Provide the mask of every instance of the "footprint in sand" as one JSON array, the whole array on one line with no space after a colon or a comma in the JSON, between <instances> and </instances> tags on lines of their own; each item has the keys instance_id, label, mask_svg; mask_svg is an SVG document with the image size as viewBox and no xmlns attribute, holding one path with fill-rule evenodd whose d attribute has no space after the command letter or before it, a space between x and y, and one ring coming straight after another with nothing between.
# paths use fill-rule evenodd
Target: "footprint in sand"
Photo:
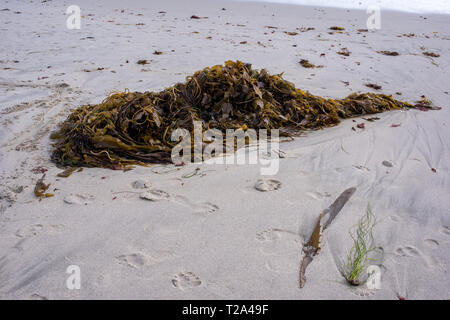
<instances>
[{"instance_id":1,"label":"footprint in sand","mask_svg":"<svg viewBox=\"0 0 450 320\"><path fill-rule=\"evenodd\" d=\"M192 272L181 272L177 274L171 279L173 286L182 290L196 287L201 286L202 282L199 277Z\"/></svg>"},{"instance_id":2,"label":"footprint in sand","mask_svg":"<svg viewBox=\"0 0 450 320\"><path fill-rule=\"evenodd\" d=\"M178 195L171 195L164 191L163 190L151 189L140 194L140 198L151 201L156 201L167 200L172 202L178 204L189 207L194 210L194 214L208 215L215 212L219 210L219 206L216 205L210 202L194 202L188 198L184 196Z\"/></svg>"},{"instance_id":3,"label":"footprint in sand","mask_svg":"<svg viewBox=\"0 0 450 320\"><path fill-rule=\"evenodd\" d=\"M166 192L162 190L154 189L147 191L140 194L140 198L151 201L155 201L168 200L170 197L170 195Z\"/></svg>"},{"instance_id":4,"label":"footprint in sand","mask_svg":"<svg viewBox=\"0 0 450 320\"><path fill-rule=\"evenodd\" d=\"M450 235L450 226L441 226L440 231L442 233L446 235Z\"/></svg>"},{"instance_id":5,"label":"footprint in sand","mask_svg":"<svg viewBox=\"0 0 450 320\"><path fill-rule=\"evenodd\" d=\"M23 238L21 237L26 237L35 236L39 234L43 229L43 225L39 224L36 224L34 225L22 228L18 230L17 229L16 236Z\"/></svg>"},{"instance_id":6,"label":"footprint in sand","mask_svg":"<svg viewBox=\"0 0 450 320\"><path fill-rule=\"evenodd\" d=\"M90 203L95 198L93 195L87 194L68 194L63 200L65 203L70 204L78 204L78 205Z\"/></svg>"},{"instance_id":7,"label":"footprint in sand","mask_svg":"<svg viewBox=\"0 0 450 320\"><path fill-rule=\"evenodd\" d=\"M280 233L279 232L272 229L270 230L265 230L257 233L256 235L256 239L261 242L268 242L275 241L281 237Z\"/></svg>"},{"instance_id":8,"label":"footprint in sand","mask_svg":"<svg viewBox=\"0 0 450 320\"><path fill-rule=\"evenodd\" d=\"M301 247L301 240L299 235L291 231L279 229L269 229L256 233L256 240L261 243L260 253L266 256L267 260L264 265L267 270L277 273L284 274L290 274L298 272L298 255L299 251L298 248Z\"/></svg>"},{"instance_id":9,"label":"footprint in sand","mask_svg":"<svg viewBox=\"0 0 450 320\"><path fill-rule=\"evenodd\" d=\"M359 288L352 290L352 294L357 295L355 296L366 297L374 296L376 294L376 290L371 290L367 288Z\"/></svg>"},{"instance_id":10,"label":"footprint in sand","mask_svg":"<svg viewBox=\"0 0 450 320\"><path fill-rule=\"evenodd\" d=\"M321 200L331 196L332 195L327 192L320 193L320 192L313 191L311 192L306 192L307 195L312 198L317 200Z\"/></svg>"},{"instance_id":11,"label":"footprint in sand","mask_svg":"<svg viewBox=\"0 0 450 320\"><path fill-rule=\"evenodd\" d=\"M259 179L255 184L255 186L254 186L256 190L264 192L269 191L273 191L279 189L281 186L281 182L277 180L273 179Z\"/></svg>"},{"instance_id":12,"label":"footprint in sand","mask_svg":"<svg viewBox=\"0 0 450 320\"><path fill-rule=\"evenodd\" d=\"M416 248L412 246L407 246L403 247L400 247L395 250L396 255L403 257L405 256L412 257L420 257L421 255L420 251Z\"/></svg>"},{"instance_id":13,"label":"footprint in sand","mask_svg":"<svg viewBox=\"0 0 450 320\"><path fill-rule=\"evenodd\" d=\"M203 202L205 203L201 203L193 204L192 207L193 208L195 213L200 214L205 214L207 215L216 212L219 208L218 206L209 202Z\"/></svg>"},{"instance_id":14,"label":"footprint in sand","mask_svg":"<svg viewBox=\"0 0 450 320\"><path fill-rule=\"evenodd\" d=\"M439 243L437 240L431 239L424 239L424 243L428 246L434 249L438 248L440 244Z\"/></svg>"},{"instance_id":15,"label":"footprint in sand","mask_svg":"<svg viewBox=\"0 0 450 320\"><path fill-rule=\"evenodd\" d=\"M135 189L146 189L151 187L151 183L147 181L141 180L137 180L132 183L132 187Z\"/></svg>"},{"instance_id":16,"label":"footprint in sand","mask_svg":"<svg viewBox=\"0 0 450 320\"><path fill-rule=\"evenodd\" d=\"M176 257L176 254L172 251L166 250L162 250L164 251L159 251L155 252L150 255L143 253L139 252L123 255L116 257L120 264L125 265L132 268L141 268L139 267L154 265L165 261L172 258Z\"/></svg>"},{"instance_id":17,"label":"footprint in sand","mask_svg":"<svg viewBox=\"0 0 450 320\"><path fill-rule=\"evenodd\" d=\"M142 253L131 253L133 254L121 255L117 257L116 258L120 264L126 265L133 268L137 268L151 264L151 260L150 256L147 255Z\"/></svg>"},{"instance_id":18,"label":"footprint in sand","mask_svg":"<svg viewBox=\"0 0 450 320\"><path fill-rule=\"evenodd\" d=\"M399 257L409 257L422 258L428 267L433 267L437 265L438 263L435 258L434 258L423 253L417 248L413 246L407 246L403 247L400 247L395 250L395 254Z\"/></svg>"}]
</instances>

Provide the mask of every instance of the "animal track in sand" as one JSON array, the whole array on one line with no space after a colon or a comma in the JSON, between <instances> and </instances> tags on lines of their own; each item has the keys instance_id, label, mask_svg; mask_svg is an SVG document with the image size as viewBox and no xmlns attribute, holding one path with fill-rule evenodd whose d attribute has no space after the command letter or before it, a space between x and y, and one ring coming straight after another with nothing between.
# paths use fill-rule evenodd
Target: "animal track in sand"
<instances>
[{"instance_id":1,"label":"animal track in sand","mask_svg":"<svg viewBox=\"0 0 450 320\"><path fill-rule=\"evenodd\" d=\"M172 281L173 286L182 290L197 287L201 285L202 283L201 279L196 275L192 272L180 272L173 277L171 281Z\"/></svg>"},{"instance_id":2,"label":"animal track in sand","mask_svg":"<svg viewBox=\"0 0 450 320\"><path fill-rule=\"evenodd\" d=\"M219 210L219 206L216 205L210 202L194 202L185 196L177 195L172 196L163 190L152 189L147 191L140 194L140 197L147 200L154 201L166 200L191 208L195 214L208 215L215 212Z\"/></svg>"},{"instance_id":3,"label":"animal track in sand","mask_svg":"<svg viewBox=\"0 0 450 320\"><path fill-rule=\"evenodd\" d=\"M359 288L352 290L352 294L357 295L355 296L366 297L374 296L376 294L376 290L371 290L367 288Z\"/></svg>"},{"instance_id":4,"label":"animal track in sand","mask_svg":"<svg viewBox=\"0 0 450 320\"><path fill-rule=\"evenodd\" d=\"M420 251L416 248L412 246L404 246L406 247L401 247L396 249L395 252L398 256L403 256L416 257L420 257L421 255Z\"/></svg>"},{"instance_id":5,"label":"animal track in sand","mask_svg":"<svg viewBox=\"0 0 450 320\"><path fill-rule=\"evenodd\" d=\"M16 236L21 237L26 237L35 236L39 234L43 229L44 228L42 224L36 224L34 225L20 229L16 232Z\"/></svg>"},{"instance_id":6,"label":"animal track in sand","mask_svg":"<svg viewBox=\"0 0 450 320\"><path fill-rule=\"evenodd\" d=\"M209 214L213 213L219 209L220 208L216 205L209 202L205 202L201 203L193 204L192 208L193 208L195 213L202 214Z\"/></svg>"},{"instance_id":7,"label":"animal track in sand","mask_svg":"<svg viewBox=\"0 0 450 320\"><path fill-rule=\"evenodd\" d=\"M135 189L146 189L151 187L151 183L147 181L141 180L137 180L132 183L132 187Z\"/></svg>"},{"instance_id":8,"label":"animal track in sand","mask_svg":"<svg viewBox=\"0 0 450 320\"><path fill-rule=\"evenodd\" d=\"M440 231L442 233L446 235L450 235L450 226L441 226Z\"/></svg>"},{"instance_id":9,"label":"animal track in sand","mask_svg":"<svg viewBox=\"0 0 450 320\"><path fill-rule=\"evenodd\" d=\"M296 233L288 230L278 229L269 229L256 233L255 240L261 243L260 253L266 256L267 261L264 264L265 268L270 271L283 274L290 274L298 272L297 259L298 261L298 248L301 247L301 241L300 236Z\"/></svg>"},{"instance_id":10,"label":"animal track in sand","mask_svg":"<svg viewBox=\"0 0 450 320\"><path fill-rule=\"evenodd\" d=\"M255 184L255 186L254 186L256 190L264 192L269 191L273 191L279 189L281 186L281 182L277 180L273 179L259 179Z\"/></svg>"},{"instance_id":11,"label":"animal track in sand","mask_svg":"<svg viewBox=\"0 0 450 320\"><path fill-rule=\"evenodd\" d=\"M115 258L121 263L119 264L123 264L133 268L137 268L148 265L151 263L151 259L148 255L141 253L131 253L133 254L121 255Z\"/></svg>"},{"instance_id":12,"label":"animal track in sand","mask_svg":"<svg viewBox=\"0 0 450 320\"><path fill-rule=\"evenodd\" d=\"M438 241L433 239L424 239L424 243L430 247L432 248L436 248L440 245Z\"/></svg>"},{"instance_id":13,"label":"animal track in sand","mask_svg":"<svg viewBox=\"0 0 450 320\"><path fill-rule=\"evenodd\" d=\"M132 268L136 268L153 265L163 262L176 256L174 252L167 250L158 251L150 255L145 253L137 252L129 254L121 255L116 258L120 264L128 266Z\"/></svg>"},{"instance_id":14,"label":"animal track in sand","mask_svg":"<svg viewBox=\"0 0 450 320\"><path fill-rule=\"evenodd\" d=\"M147 200L154 201L168 200L170 197L170 195L166 192L162 190L154 189L150 189L152 190L149 190L140 194L140 198Z\"/></svg>"},{"instance_id":15,"label":"animal track in sand","mask_svg":"<svg viewBox=\"0 0 450 320\"><path fill-rule=\"evenodd\" d=\"M65 203L70 204L79 204L77 205L86 204L92 202L95 198L93 195L87 194L68 194L63 200Z\"/></svg>"},{"instance_id":16,"label":"animal track in sand","mask_svg":"<svg viewBox=\"0 0 450 320\"><path fill-rule=\"evenodd\" d=\"M409 257L422 258L428 267L433 267L438 265L438 261L434 258L423 253L417 248L413 246L407 245L409 246L400 247L395 250L395 254L399 257Z\"/></svg>"},{"instance_id":17,"label":"animal track in sand","mask_svg":"<svg viewBox=\"0 0 450 320\"><path fill-rule=\"evenodd\" d=\"M316 191L312 191L310 192L306 192L307 195L312 198L317 200L321 200L331 196L332 195L327 192L325 192L321 193Z\"/></svg>"},{"instance_id":18,"label":"animal track in sand","mask_svg":"<svg viewBox=\"0 0 450 320\"><path fill-rule=\"evenodd\" d=\"M257 233L256 235L256 239L261 242L268 242L275 241L281 237L280 233L279 232L274 230L275 229L271 229L269 230L265 230Z\"/></svg>"}]
</instances>

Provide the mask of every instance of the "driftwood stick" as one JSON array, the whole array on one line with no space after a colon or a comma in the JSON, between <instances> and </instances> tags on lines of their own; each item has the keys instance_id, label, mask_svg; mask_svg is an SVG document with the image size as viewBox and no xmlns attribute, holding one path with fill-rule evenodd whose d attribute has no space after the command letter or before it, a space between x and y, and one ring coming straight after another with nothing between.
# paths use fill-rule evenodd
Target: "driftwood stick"
<instances>
[{"instance_id":1,"label":"driftwood stick","mask_svg":"<svg viewBox=\"0 0 450 320\"><path fill-rule=\"evenodd\" d=\"M330 224L355 192L357 188L353 187L348 189L347 189L334 201L332 205L323 211L320 215L317 223L308 241L303 248L303 257L300 268L300 272L299 276L300 280L300 288L304 287L306 280L305 273L308 266L312 261L314 257L320 252L320 242L322 233ZM325 215L329 215L327 220L322 226L322 220Z\"/></svg>"}]
</instances>

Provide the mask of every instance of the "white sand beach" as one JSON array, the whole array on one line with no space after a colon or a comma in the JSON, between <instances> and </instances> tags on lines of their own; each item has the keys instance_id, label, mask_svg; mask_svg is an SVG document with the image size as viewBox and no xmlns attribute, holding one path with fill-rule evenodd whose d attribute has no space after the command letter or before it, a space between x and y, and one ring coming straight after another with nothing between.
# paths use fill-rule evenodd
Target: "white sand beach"
<instances>
[{"instance_id":1,"label":"white sand beach","mask_svg":"<svg viewBox=\"0 0 450 320\"><path fill-rule=\"evenodd\" d=\"M82 17L79 31L66 28L68 1L17 1L0 3L0 157L0 299L450 299L450 15L405 13L381 10L381 29L365 32L368 15L366 11L296 5L212 0L128 1L77 1ZM348 119L334 127L306 133L279 146L286 156L280 160L278 174L268 177L282 183L276 191L260 192L253 187L261 177L259 165L220 165L202 164L137 167L129 171L87 168L66 178L56 177L62 170L51 161L51 133L77 106L98 103L114 91L158 91L181 81L198 70L230 60L241 60L273 74L281 73L298 88L326 98L342 98L356 91L392 94L396 99L413 103L424 95L442 110L391 111L376 115L380 120ZM349 286L338 269L353 244L349 232L370 204L378 222L374 229L375 243L383 249L375 263L382 270L379 289ZM322 250L308 267L306 286L299 288L299 271L303 248L320 214L348 187L358 189L323 235ZM44 171L54 197L39 200L32 191ZM81 289L68 290L66 269L72 265L80 267ZM141 190L141 186L160 196L159 202L140 199ZM303 58L323 68L307 69L298 63ZM380 50L397 51L399 56L380 55ZM368 82L382 86L379 91L365 86ZM332 25L345 28L342 32L328 30ZM336 54L345 48L351 53L347 56ZM142 58L150 62L144 66L135 63ZM436 53L439 57L424 56L425 51Z\"/></svg>"}]
</instances>

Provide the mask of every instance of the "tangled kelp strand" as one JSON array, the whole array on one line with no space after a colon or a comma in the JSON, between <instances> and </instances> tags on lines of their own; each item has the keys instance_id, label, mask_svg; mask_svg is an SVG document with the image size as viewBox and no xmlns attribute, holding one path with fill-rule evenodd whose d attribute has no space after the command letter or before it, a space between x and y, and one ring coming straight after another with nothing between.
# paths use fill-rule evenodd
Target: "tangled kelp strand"
<instances>
[{"instance_id":1,"label":"tangled kelp strand","mask_svg":"<svg viewBox=\"0 0 450 320\"><path fill-rule=\"evenodd\" d=\"M35 186L34 191L35 196L39 198L40 200L43 198L53 197L55 195L51 193L46 193L50 185L51 184L45 184L44 181L46 174L45 176L45 172L42 177L37 181Z\"/></svg>"},{"instance_id":2,"label":"tangled kelp strand","mask_svg":"<svg viewBox=\"0 0 450 320\"><path fill-rule=\"evenodd\" d=\"M195 121L201 121L204 130L214 128L223 132L227 129L281 129L280 136L287 136L305 130L314 130L337 125L341 119L386 111L395 109L414 108L411 104L395 100L391 95L368 93L360 94L354 93L343 99L326 99L296 88L292 83L283 79L282 74L272 76L264 69L259 71L252 69L251 65L238 61L228 61L223 65L218 65L201 70L188 77L184 83L179 83L160 92L120 92L111 94L101 104L81 106L75 109L51 137L56 140L52 160L62 166L82 166L105 167L113 169L123 169L135 164L164 163L171 163L171 149L178 143L170 141L171 132L182 127L192 132Z\"/></svg>"}]
</instances>

